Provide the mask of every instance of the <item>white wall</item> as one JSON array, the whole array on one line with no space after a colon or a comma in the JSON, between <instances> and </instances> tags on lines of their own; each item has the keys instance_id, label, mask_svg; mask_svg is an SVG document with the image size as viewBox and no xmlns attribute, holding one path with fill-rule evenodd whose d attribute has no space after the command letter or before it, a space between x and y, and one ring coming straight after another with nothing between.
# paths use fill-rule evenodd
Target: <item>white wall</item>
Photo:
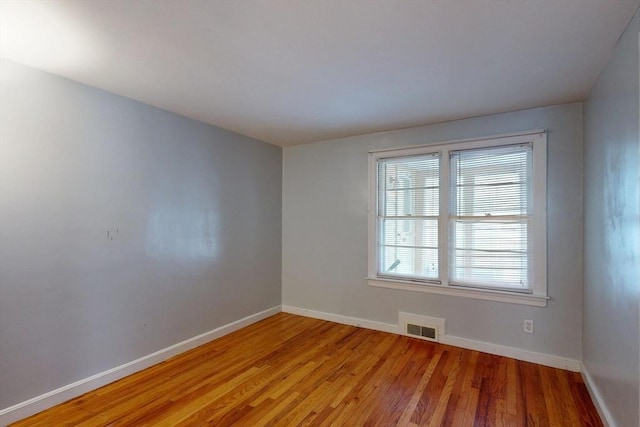
<instances>
[{"instance_id":1,"label":"white wall","mask_svg":"<svg viewBox=\"0 0 640 427\"><path fill-rule=\"evenodd\" d=\"M585 205L583 362L607 413L615 426L636 426L640 425L640 239L640 151L639 42L640 18L637 13L620 40L613 56L598 78L585 105L585 149L584 177Z\"/></svg>"},{"instance_id":2,"label":"white wall","mask_svg":"<svg viewBox=\"0 0 640 427\"><path fill-rule=\"evenodd\" d=\"M387 323L396 323L399 310L447 319L447 334L543 353L577 359L581 358L582 205L582 104L569 104L476 118L285 148L283 158L283 304ZM367 259L368 150L424 144L456 139L535 129L548 128L548 287L551 300L546 308L371 287L366 283ZM523 319L535 320L535 335L523 334Z\"/></svg>"},{"instance_id":3,"label":"white wall","mask_svg":"<svg viewBox=\"0 0 640 427\"><path fill-rule=\"evenodd\" d=\"M0 404L1 409L132 360L230 322L281 304L281 149L124 98L3 60L0 65Z\"/></svg>"}]
</instances>

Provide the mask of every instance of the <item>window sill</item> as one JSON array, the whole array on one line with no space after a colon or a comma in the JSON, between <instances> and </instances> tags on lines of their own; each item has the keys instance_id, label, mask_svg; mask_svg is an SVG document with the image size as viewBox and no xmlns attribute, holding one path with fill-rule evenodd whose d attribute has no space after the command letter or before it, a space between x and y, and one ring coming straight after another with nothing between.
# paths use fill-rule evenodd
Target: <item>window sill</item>
<instances>
[{"instance_id":1,"label":"window sill","mask_svg":"<svg viewBox=\"0 0 640 427\"><path fill-rule=\"evenodd\" d=\"M438 294L464 297L469 298L502 302L541 307L546 307L549 297L540 295L524 294L516 293L505 291L444 286L425 283L419 284L397 280L374 278L366 278L370 286Z\"/></svg>"}]
</instances>

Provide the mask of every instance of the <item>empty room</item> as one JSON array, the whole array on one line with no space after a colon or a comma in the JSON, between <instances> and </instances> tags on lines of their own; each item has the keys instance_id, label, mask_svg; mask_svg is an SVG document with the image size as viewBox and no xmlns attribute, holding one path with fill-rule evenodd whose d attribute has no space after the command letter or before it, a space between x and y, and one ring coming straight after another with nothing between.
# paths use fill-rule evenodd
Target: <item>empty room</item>
<instances>
[{"instance_id":1,"label":"empty room","mask_svg":"<svg viewBox=\"0 0 640 427\"><path fill-rule=\"evenodd\" d=\"M640 0L0 0L0 426L587 426L640 427Z\"/></svg>"}]
</instances>

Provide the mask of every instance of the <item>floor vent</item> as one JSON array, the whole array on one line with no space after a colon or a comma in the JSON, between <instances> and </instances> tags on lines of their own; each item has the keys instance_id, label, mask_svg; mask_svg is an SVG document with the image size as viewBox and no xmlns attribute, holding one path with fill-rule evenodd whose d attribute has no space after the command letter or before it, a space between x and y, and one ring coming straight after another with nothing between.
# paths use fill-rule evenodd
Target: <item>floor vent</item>
<instances>
[{"instance_id":1,"label":"floor vent","mask_svg":"<svg viewBox=\"0 0 640 427\"><path fill-rule=\"evenodd\" d=\"M412 335L421 338L429 339L435 341L437 337L437 329L434 327L427 327L418 325L410 324L406 324L407 328L406 332L408 335Z\"/></svg>"},{"instance_id":2,"label":"floor vent","mask_svg":"<svg viewBox=\"0 0 640 427\"><path fill-rule=\"evenodd\" d=\"M429 341L439 342L440 335L444 335L445 319L436 318L400 312L399 317L401 327L405 335Z\"/></svg>"}]
</instances>

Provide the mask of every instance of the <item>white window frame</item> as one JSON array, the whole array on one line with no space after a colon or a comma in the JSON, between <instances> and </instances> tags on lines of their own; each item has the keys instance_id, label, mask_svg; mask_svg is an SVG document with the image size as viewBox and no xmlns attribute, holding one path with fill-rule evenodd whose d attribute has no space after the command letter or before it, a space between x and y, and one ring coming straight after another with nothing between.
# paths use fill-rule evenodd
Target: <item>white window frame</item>
<instances>
[{"instance_id":1,"label":"white window frame","mask_svg":"<svg viewBox=\"0 0 640 427\"><path fill-rule=\"evenodd\" d=\"M369 152L369 205L368 284L377 287L441 294L543 307L547 305L549 299L547 289L547 247L546 218L547 134L544 129L524 132L443 142L421 146L381 150ZM450 170L449 151L494 147L516 144L533 144L533 206L532 231L529 238L530 250L529 267L531 284L527 292L476 287L449 286L448 247L449 176ZM423 281L401 280L377 276L378 252L377 201L378 189L377 164L380 159L426 154L440 152L440 209L438 247L440 284Z\"/></svg>"}]
</instances>

